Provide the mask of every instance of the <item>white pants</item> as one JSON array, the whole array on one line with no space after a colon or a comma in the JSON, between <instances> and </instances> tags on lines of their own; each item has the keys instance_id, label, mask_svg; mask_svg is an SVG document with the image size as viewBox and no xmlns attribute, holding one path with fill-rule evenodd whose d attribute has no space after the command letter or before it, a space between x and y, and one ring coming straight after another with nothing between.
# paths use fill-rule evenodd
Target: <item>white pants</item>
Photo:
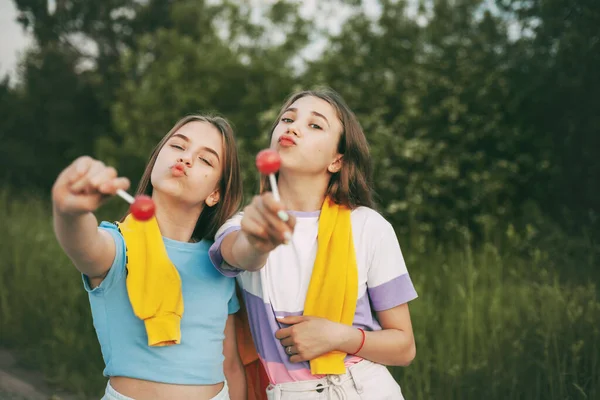
<instances>
[{"instance_id":1,"label":"white pants","mask_svg":"<svg viewBox=\"0 0 600 400\"><path fill-rule=\"evenodd\" d=\"M404 400L400 387L385 366L364 360L348 368L344 375L330 375L318 380L295 382L271 385L267 389L267 396L269 400Z\"/></svg>"},{"instance_id":2,"label":"white pants","mask_svg":"<svg viewBox=\"0 0 600 400\"><path fill-rule=\"evenodd\" d=\"M111 386L109 381L106 388L105 393L101 400L136 400L121 394L118 392ZM228 386L225 380L224 386L220 392L214 397L210 400L230 400Z\"/></svg>"}]
</instances>

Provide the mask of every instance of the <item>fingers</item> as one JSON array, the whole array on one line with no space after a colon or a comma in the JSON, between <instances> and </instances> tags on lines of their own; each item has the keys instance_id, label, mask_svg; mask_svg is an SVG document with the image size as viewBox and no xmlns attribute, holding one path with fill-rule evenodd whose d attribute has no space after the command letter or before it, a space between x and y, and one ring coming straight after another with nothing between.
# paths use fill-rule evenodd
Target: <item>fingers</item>
<instances>
[{"instance_id":1,"label":"fingers","mask_svg":"<svg viewBox=\"0 0 600 400\"><path fill-rule=\"evenodd\" d=\"M118 189L126 191L130 188L130 183L129 179L122 177L118 177L107 181L99 185L98 188L99 192L104 194L115 195Z\"/></svg>"},{"instance_id":2,"label":"fingers","mask_svg":"<svg viewBox=\"0 0 600 400\"><path fill-rule=\"evenodd\" d=\"M265 210L271 213L276 215L285 224L291 233L295 227L296 221L296 217L293 215L285 211L285 207L280 201L279 203L269 191L260 196L262 198Z\"/></svg>"},{"instance_id":3,"label":"fingers","mask_svg":"<svg viewBox=\"0 0 600 400\"><path fill-rule=\"evenodd\" d=\"M298 351L295 346L291 345L286 345L284 348L285 353L289 356L292 356L298 354Z\"/></svg>"},{"instance_id":4,"label":"fingers","mask_svg":"<svg viewBox=\"0 0 600 400\"><path fill-rule=\"evenodd\" d=\"M293 228L296 220L283 209L283 205L275 200L271 193L266 193L260 196L255 196L251 204L244 209L244 217L242 221L242 229L250 236L252 236L262 241L266 241L271 244L271 249L283 243L288 243L291 241Z\"/></svg>"},{"instance_id":5,"label":"fingers","mask_svg":"<svg viewBox=\"0 0 600 400\"><path fill-rule=\"evenodd\" d=\"M297 363L307 361L310 359L306 358L306 354L301 354L300 350L294 345L289 345L284 347L284 351L288 358L291 363Z\"/></svg>"},{"instance_id":6,"label":"fingers","mask_svg":"<svg viewBox=\"0 0 600 400\"><path fill-rule=\"evenodd\" d=\"M262 216L252 204L244 208L244 215L241 222L241 227L244 232L250 236L264 241L269 241L269 235L266 227L262 220Z\"/></svg>"},{"instance_id":7,"label":"fingers","mask_svg":"<svg viewBox=\"0 0 600 400\"><path fill-rule=\"evenodd\" d=\"M311 318L306 316L300 315L295 316L277 317L277 320L281 323L288 325L298 324L299 323L307 320Z\"/></svg>"},{"instance_id":8,"label":"fingers","mask_svg":"<svg viewBox=\"0 0 600 400\"><path fill-rule=\"evenodd\" d=\"M281 205L277 205L277 207L273 207L273 205L269 205L267 199L259 199L254 204L260 216L260 220L269 237L274 244L288 243L292 237L292 232L286 222L289 221L289 216L285 211L281 209ZM285 222L282 218L282 215L285 215Z\"/></svg>"},{"instance_id":9,"label":"fingers","mask_svg":"<svg viewBox=\"0 0 600 400\"><path fill-rule=\"evenodd\" d=\"M112 170L105 166L102 162L95 160L88 161L79 163L75 164L75 173L79 175L79 179L72 181L70 190L75 193L79 193L84 192L89 193L93 191L92 189L97 189L97 182L103 182L107 179L102 180L102 176L111 176L113 169Z\"/></svg>"},{"instance_id":10,"label":"fingers","mask_svg":"<svg viewBox=\"0 0 600 400\"><path fill-rule=\"evenodd\" d=\"M292 334L292 328L286 328L278 330L275 335L280 341L281 346L283 347L284 351L289 358L290 362L298 362L307 361L306 354L301 351L301 345L298 343L296 343L296 339Z\"/></svg>"},{"instance_id":11,"label":"fingers","mask_svg":"<svg viewBox=\"0 0 600 400\"><path fill-rule=\"evenodd\" d=\"M90 174L89 182L91 186L97 189L103 184L113 179L117 178L117 172L115 168L105 166L102 162L100 165L94 169L94 175Z\"/></svg>"},{"instance_id":12,"label":"fingers","mask_svg":"<svg viewBox=\"0 0 600 400\"><path fill-rule=\"evenodd\" d=\"M85 193L89 194L95 192L106 195L114 195L118 189L127 190L131 184L127 178L119 177L115 168L106 166L105 164L97 160L92 159L88 157L82 157L74 162L73 166L73 170L70 176L70 191L74 193Z\"/></svg>"},{"instance_id":13,"label":"fingers","mask_svg":"<svg viewBox=\"0 0 600 400\"><path fill-rule=\"evenodd\" d=\"M275 333L275 337L280 340L286 338L291 337L292 330L292 326L287 328L280 329Z\"/></svg>"},{"instance_id":14,"label":"fingers","mask_svg":"<svg viewBox=\"0 0 600 400\"><path fill-rule=\"evenodd\" d=\"M277 201L274 197L272 193L268 192L259 197L262 199L262 204L264 205L264 209L270 213L277 216L280 220L284 222L289 222L290 216L284 209L282 203Z\"/></svg>"},{"instance_id":15,"label":"fingers","mask_svg":"<svg viewBox=\"0 0 600 400\"><path fill-rule=\"evenodd\" d=\"M72 184L77 181L81 179L88 171L95 160L88 156L81 156L74 160L69 167L66 168L61 174L64 178L68 184Z\"/></svg>"},{"instance_id":16,"label":"fingers","mask_svg":"<svg viewBox=\"0 0 600 400\"><path fill-rule=\"evenodd\" d=\"M83 156L78 158L65 169L61 173L54 184L52 190L52 198L55 209L60 212L73 215L95 211L104 201L110 195L114 195L118 189L127 190L131 184L127 178L117 176L117 172L114 168L104 165L104 163L87 156Z\"/></svg>"}]
</instances>

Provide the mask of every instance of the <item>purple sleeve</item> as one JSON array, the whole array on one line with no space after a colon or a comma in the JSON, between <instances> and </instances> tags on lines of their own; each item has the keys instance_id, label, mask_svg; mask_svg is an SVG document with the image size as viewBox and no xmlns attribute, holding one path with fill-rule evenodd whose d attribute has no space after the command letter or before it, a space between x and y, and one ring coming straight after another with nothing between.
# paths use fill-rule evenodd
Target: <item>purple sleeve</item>
<instances>
[{"instance_id":1,"label":"purple sleeve","mask_svg":"<svg viewBox=\"0 0 600 400\"><path fill-rule=\"evenodd\" d=\"M408 273L405 273L389 281L374 287L368 288L369 297L375 311L383 311L406 303L418 297L415 289Z\"/></svg>"},{"instance_id":2,"label":"purple sleeve","mask_svg":"<svg viewBox=\"0 0 600 400\"><path fill-rule=\"evenodd\" d=\"M406 303L417 298L417 294L405 263L401 248L393 227L389 222L380 219L374 227L379 235L374 235L371 244L371 261L369 267L367 281L368 293L374 311L384 311Z\"/></svg>"},{"instance_id":3,"label":"purple sleeve","mask_svg":"<svg viewBox=\"0 0 600 400\"><path fill-rule=\"evenodd\" d=\"M215 241L211 246L209 250L209 256L214 267L223 275L227 277L234 277L238 275L243 270L232 267L224 268L223 265L224 260L221 251L221 246L222 242L226 235L233 232L240 230L242 228L239 226L231 226L218 236Z\"/></svg>"}]
</instances>

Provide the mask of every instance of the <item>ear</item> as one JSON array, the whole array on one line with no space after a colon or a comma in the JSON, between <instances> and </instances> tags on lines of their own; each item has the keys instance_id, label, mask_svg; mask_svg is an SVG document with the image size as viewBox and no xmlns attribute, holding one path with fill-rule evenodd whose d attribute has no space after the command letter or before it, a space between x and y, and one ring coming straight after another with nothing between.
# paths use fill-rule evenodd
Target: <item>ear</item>
<instances>
[{"instance_id":1,"label":"ear","mask_svg":"<svg viewBox=\"0 0 600 400\"><path fill-rule=\"evenodd\" d=\"M217 189L211 193L207 198L205 201L205 203L208 207L212 207L218 203L220 199L220 197L219 190Z\"/></svg>"},{"instance_id":2,"label":"ear","mask_svg":"<svg viewBox=\"0 0 600 400\"><path fill-rule=\"evenodd\" d=\"M328 169L328 170L331 174L336 173L340 171L342 167L343 162L342 158L344 157L340 154L338 154L333 162L329 164Z\"/></svg>"}]
</instances>

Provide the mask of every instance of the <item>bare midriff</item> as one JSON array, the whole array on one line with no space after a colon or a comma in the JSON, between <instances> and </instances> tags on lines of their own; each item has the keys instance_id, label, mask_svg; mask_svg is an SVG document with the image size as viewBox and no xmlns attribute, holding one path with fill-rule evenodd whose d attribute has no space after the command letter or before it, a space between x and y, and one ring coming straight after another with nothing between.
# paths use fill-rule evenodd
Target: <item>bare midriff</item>
<instances>
[{"instance_id":1,"label":"bare midriff","mask_svg":"<svg viewBox=\"0 0 600 400\"><path fill-rule=\"evenodd\" d=\"M167 400L178 399L185 400L189 399L200 400L209 400L215 397L223 388L224 382L212 385L190 385L172 384L156 382L125 377L110 377L110 385L118 392L123 395L138 400Z\"/></svg>"}]
</instances>

